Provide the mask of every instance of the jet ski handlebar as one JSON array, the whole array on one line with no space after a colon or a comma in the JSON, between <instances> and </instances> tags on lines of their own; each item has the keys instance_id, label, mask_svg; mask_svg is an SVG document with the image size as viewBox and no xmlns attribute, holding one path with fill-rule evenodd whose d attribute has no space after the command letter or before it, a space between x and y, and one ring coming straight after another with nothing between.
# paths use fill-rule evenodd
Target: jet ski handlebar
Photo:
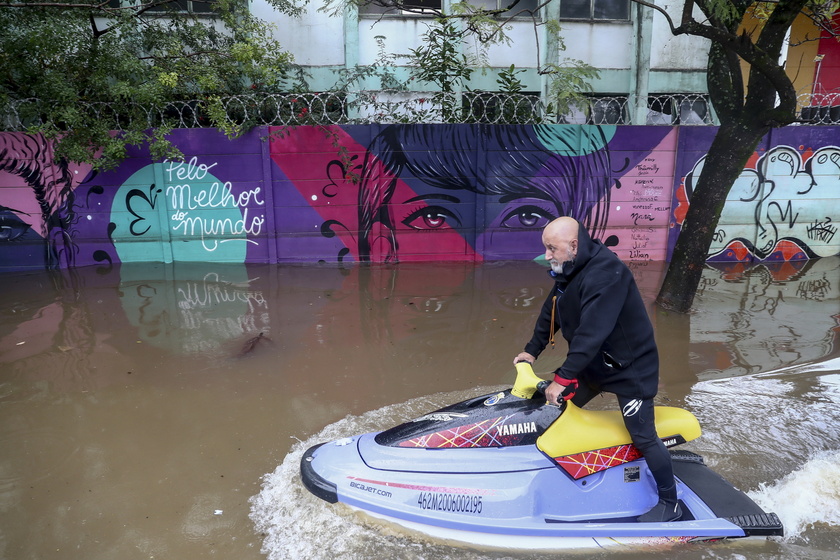
<instances>
[{"instance_id":1,"label":"jet ski handlebar","mask_svg":"<svg viewBox=\"0 0 840 560\"><path fill-rule=\"evenodd\" d=\"M531 363L523 360L516 363L517 376L513 387L511 390L511 394L519 398L528 399L532 398L535 393L544 393L545 389L550 385L550 381L541 379L535 374Z\"/></svg>"}]
</instances>

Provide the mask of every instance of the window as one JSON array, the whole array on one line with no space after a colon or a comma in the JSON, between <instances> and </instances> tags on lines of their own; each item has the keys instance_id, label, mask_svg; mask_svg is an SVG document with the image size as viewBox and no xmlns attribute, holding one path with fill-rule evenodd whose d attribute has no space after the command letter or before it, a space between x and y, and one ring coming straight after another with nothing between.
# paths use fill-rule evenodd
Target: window
<instances>
[{"instance_id":1,"label":"window","mask_svg":"<svg viewBox=\"0 0 840 560\"><path fill-rule=\"evenodd\" d=\"M213 2L210 0L174 0L176 1L151 8L150 11L176 11L194 13L213 13Z\"/></svg>"},{"instance_id":2,"label":"window","mask_svg":"<svg viewBox=\"0 0 840 560\"><path fill-rule=\"evenodd\" d=\"M629 0L561 0L560 9L560 19L593 20L612 20L625 21L629 20Z\"/></svg>"},{"instance_id":3,"label":"window","mask_svg":"<svg viewBox=\"0 0 840 560\"><path fill-rule=\"evenodd\" d=\"M149 7L148 12L165 12L169 11L186 12L198 14L209 14L214 12L214 5L215 0L174 0L167 2L161 2L161 0L110 0L108 4L111 7L118 8L124 6L132 5L139 8L151 4L158 4L153 6Z\"/></svg>"},{"instance_id":4,"label":"window","mask_svg":"<svg viewBox=\"0 0 840 560\"><path fill-rule=\"evenodd\" d=\"M426 11L429 10L440 10L442 5L441 0L402 0L401 4L405 9Z\"/></svg>"},{"instance_id":5,"label":"window","mask_svg":"<svg viewBox=\"0 0 840 560\"><path fill-rule=\"evenodd\" d=\"M359 13L367 14L403 15L432 13L441 11L442 5L442 0L374 0L359 7Z\"/></svg>"},{"instance_id":6,"label":"window","mask_svg":"<svg viewBox=\"0 0 840 560\"><path fill-rule=\"evenodd\" d=\"M591 95L579 105L572 105L568 113L558 115L557 122L561 124L587 124L606 125L629 124L629 117L627 106L628 99L626 95L611 95L605 96Z\"/></svg>"},{"instance_id":7,"label":"window","mask_svg":"<svg viewBox=\"0 0 840 560\"><path fill-rule=\"evenodd\" d=\"M414 14L429 14L442 11L442 0L371 0L370 2L360 6L359 10L361 14L409 15ZM531 17L530 11L536 13L540 0L521 0L511 11L502 13L500 17L509 17L516 14L526 17ZM514 0L469 0L472 5L489 10L503 9L512 4Z\"/></svg>"},{"instance_id":8,"label":"window","mask_svg":"<svg viewBox=\"0 0 840 560\"><path fill-rule=\"evenodd\" d=\"M624 97L605 97L603 98L591 98L590 105L590 111L587 123L592 124L606 125L625 124L628 122L626 111L626 103L627 99Z\"/></svg>"},{"instance_id":9,"label":"window","mask_svg":"<svg viewBox=\"0 0 840 560\"><path fill-rule=\"evenodd\" d=\"M538 0L521 0L510 10L502 13L500 17L509 17L514 15L518 15L524 17L531 17L533 13L536 17L539 3ZM512 4L514 0L470 0L470 4L489 10L503 9Z\"/></svg>"}]
</instances>

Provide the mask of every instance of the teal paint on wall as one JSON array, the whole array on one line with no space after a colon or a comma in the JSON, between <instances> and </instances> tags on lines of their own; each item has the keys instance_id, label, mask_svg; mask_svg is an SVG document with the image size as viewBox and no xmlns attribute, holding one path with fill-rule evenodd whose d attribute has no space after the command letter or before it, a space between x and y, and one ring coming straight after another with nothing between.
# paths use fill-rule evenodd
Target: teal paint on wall
<instances>
[{"instance_id":1,"label":"teal paint on wall","mask_svg":"<svg viewBox=\"0 0 840 560\"><path fill-rule=\"evenodd\" d=\"M112 222L115 226L112 240L121 262L175 261L196 262L211 260L215 262L245 262L249 233L254 231L255 223L248 214L247 205L252 198L260 200L260 192L249 191L235 195L231 192L230 184L210 174L211 167L194 159L187 162L169 162L147 165L129 177L116 193L111 210Z\"/></svg>"}]
</instances>

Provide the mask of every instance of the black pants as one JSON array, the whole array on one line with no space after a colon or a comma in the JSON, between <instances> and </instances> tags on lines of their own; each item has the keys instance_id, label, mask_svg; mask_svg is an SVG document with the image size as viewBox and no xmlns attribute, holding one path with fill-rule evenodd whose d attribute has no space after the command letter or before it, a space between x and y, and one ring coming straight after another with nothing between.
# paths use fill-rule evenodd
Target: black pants
<instances>
[{"instance_id":1,"label":"black pants","mask_svg":"<svg viewBox=\"0 0 840 560\"><path fill-rule=\"evenodd\" d=\"M657 486L658 492L661 498L675 499L674 488L674 477L670 454L662 441L656 433L655 424L653 399L632 399L616 395L623 417L624 422L634 445L642 454L645 459ZM593 388L585 383L581 383L572 401L577 407L582 407L601 392Z\"/></svg>"}]
</instances>

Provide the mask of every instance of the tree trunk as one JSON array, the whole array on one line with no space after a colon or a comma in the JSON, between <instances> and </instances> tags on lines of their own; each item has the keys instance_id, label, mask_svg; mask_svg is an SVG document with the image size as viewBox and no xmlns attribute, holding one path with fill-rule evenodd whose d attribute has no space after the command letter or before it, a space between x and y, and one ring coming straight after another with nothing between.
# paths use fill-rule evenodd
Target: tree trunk
<instances>
[{"instance_id":1,"label":"tree trunk","mask_svg":"<svg viewBox=\"0 0 840 560\"><path fill-rule=\"evenodd\" d=\"M778 0L771 14L761 26L757 36L737 32L751 2L747 0L730 3L736 12L722 12L714 2L697 0L696 4L709 19L709 24L699 26L690 16L689 4L695 5L694 0L686 0L686 10L678 32L705 36L711 40L707 81L710 97L722 124L707 155L696 187L690 197L688 211L656 302L663 309L684 313L691 308L727 196L760 141L773 126L783 126L795 120L796 97L793 85L778 62L787 31L808 0ZM748 84L744 84L739 56L750 60Z\"/></svg>"},{"instance_id":2,"label":"tree trunk","mask_svg":"<svg viewBox=\"0 0 840 560\"><path fill-rule=\"evenodd\" d=\"M708 153L695 189L691 195L687 214L673 252L671 261L656 301L661 308L682 313L689 311L693 302L713 237L728 194L734 182L742 172L748 160L769 128L751 119L743 119L721 126Z\"/></svg>"}]
</instances>

